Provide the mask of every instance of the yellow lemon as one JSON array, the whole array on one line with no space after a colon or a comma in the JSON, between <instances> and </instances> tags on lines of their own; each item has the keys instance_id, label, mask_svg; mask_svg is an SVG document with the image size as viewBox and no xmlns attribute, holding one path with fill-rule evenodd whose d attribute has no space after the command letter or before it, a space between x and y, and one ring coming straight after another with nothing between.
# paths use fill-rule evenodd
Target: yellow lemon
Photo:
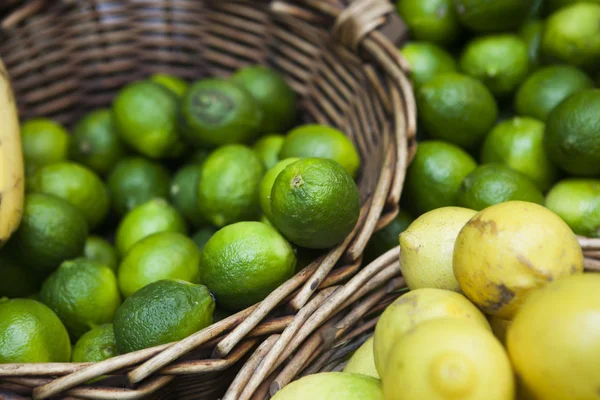
<instances>
[{"instance_id":1,"label":"yellow lemon","mask_svg":"<svg viewBox=\"0 0 600 400\"><path fill-rule=\"evenodd\" d=\"M306 376L289 384L275 394L272 400L329 400L333 399L348 400L384 400L383 394L380 381L371 377L357 374L341 372L325 372Z\"/></svg>"},{"instance_id":2,"label":"yellow lemon","mask_svg":"<svg viewBox=\"0 0 600 400\"><path fill-rule=\"evenodd\" d=\"M374 337L372 336L359 347L354 353L348 362L343 372L360 374L373 377L379 379L379 375L376 369L374 357Z\"/></svg>"},{"instance_id":3,"label":"yellow lemon","mask_svg":"<svg viewBox=\"0 0 600 400\"><path fill-rule=\"evenodd\" d=\"M506 337L507 331L512 323L512 320L505 320L494 316L490 316L489 321L492 331L497 338L504 344L506 343Z\"/></svg>"}]
</instances>

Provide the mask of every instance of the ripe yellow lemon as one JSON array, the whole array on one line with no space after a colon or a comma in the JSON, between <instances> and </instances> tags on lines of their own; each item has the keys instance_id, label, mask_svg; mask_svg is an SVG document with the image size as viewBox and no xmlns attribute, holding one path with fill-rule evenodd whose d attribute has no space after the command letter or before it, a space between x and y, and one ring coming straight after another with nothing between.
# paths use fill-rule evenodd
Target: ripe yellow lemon
<instances>
[{"instance_id":1,"label":"ripe yellow lemon","mask_svg":"<svg viewBox=\"0 0 600 400\"><path fill-rule=\"evenodd\" d=\"M379 379L379 375L376 369L374 358L374 337L372 336L359 347L354 353L348 362L343 372L360 374L373 377Z\"/></svg>"}]
</instances>

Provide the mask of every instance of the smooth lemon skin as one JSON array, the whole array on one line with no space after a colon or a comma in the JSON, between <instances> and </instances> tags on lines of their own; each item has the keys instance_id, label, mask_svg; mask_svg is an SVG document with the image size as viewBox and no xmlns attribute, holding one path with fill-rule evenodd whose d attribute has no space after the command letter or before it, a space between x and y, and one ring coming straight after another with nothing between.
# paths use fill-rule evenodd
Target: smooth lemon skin
<instances>
[{"instance_id":1,"label":"smooth lemon skin","mask_svg":"<svg viewBox=\"0 0 600 400\"><path fill-rule=\"evenodd\" d=\"M333 399L356 400L384 400L383 394L380 381L374 378L358 374L341 372L326 372L307 376L291 383L275 394L272 400L329 400Z\"/></svg>"},{"instance_id":2,"label":"smooth lemon skin","mask_svg":"<svg viewBox=\"0 0 600 400\"><path fill-rule=\"evenodd\" d=\"M444 289L459 292L460 287L454 276L452 262L455 240L463 226L475 215L476 211L458 207L443 207L424 214L413 222L399 237L400 247L400 268L410 290L421 288L433 288Z\"/></svg>"},{"instance_id":3,"label":"smooth lemon skin","mask_svg":"<svg viewBox=\"0 0 600 400\"><path fill-rule=\"evenodd\" d=\"M536 399L553 400L595 400L599 398L600 378L598 371L600 356L600 274L587 273L559 279L532 294L517 314L507 334L508 350L515 369L527 391Z\"/></svg>"},{"instance_id":4,"label":"smooth lemon skin","mask_svg":"<svg viewBox=\"0 0 600 400\"><path fill-rule=\"evenodd\" d=\"M349 360L343 372L350 373L354 373L374 377L372 378L380 379L375 365L374 354L374 337L372 336L359 347Z\"/></svg>"},{"instance_id":5,"label":"smooth lemon skin","mask_svg":"<svg viewBox=\"0 0 600 400\"><path fill-rule=\"evenodd\" d=\"M486 313L504 319L511 319L531 292L563 276L581 273L583 269L583 254L576 237L568 226L561 218L545 207L533 203L518 201L510 201L489 207L478 213L466 224L457 237L453 259L454 272L464 294Z\"/></svg>"}]
</instances>

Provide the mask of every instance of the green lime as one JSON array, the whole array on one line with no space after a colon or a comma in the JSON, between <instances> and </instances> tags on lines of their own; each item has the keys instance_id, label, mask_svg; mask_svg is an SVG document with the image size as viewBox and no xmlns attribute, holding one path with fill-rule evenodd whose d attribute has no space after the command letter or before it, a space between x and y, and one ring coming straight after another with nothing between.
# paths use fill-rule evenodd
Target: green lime
<instances>
[{"instance_id":1,"label":"green lime","mask_svg":"<svg viewBox=\"0 0 600 400\"><path fill-rule=\"evenodd\" d=\"M600 174L600 118L598 118L598 110L600 110L600 89L587 89L574 94L569 97L554 108L547 120L544 144L550 159L567 172L574 175L589 176L596 176Z\"/></svg>"},{"instance_id":2,"label":"green lime","mask_svg":"<svg viewBox=\"0 0 600 400\"><path fill-rule=\"evenodd\" d=\"M260 184L260 204L263 214L267 221L269 221L273 219L271 208L271 194L274 183L279 173L285 169L289 165L301 159L293 156L292 158L287 158L280 161L267 171Z\"/></svg>"},{"instance_id":3,"label":"green lime","mask_svg":"<svg viewBox=\"0 0 600 400\"><path fill-rule=\"evenodd\" d=\"M171 181L170 194L170 201L180 214L186 218L193 226L198 227L204 225L206 222L200 212L198 205L198 186L203 164L190 164L182 167L178 170Z\"/></svg>"},{"instance_id":4,"label":"green lime","mask_svg":"<svg viewBox=\"0 0 600 400\"><path fill-rule=\"evenodd\" d=\"M193 283L199 283L199 269L200 251L193 240L180 233L174 232L160 232L147 237L139 241L133 246L120 263L118 271L118 277L119 287L124 297L129 297L138 290L154 282L164 279L176 279Z\"/></svg>"},{"instance_id":5,"label":"green lime","mask_svg":"<svg viewBox=\"0 0 600 400\"><path fill-rule=\"evenodd\" d=\"M262 127L262 133L281 132L288 130L295 123L297 110L296 101L296 94L280 74L269 68L262 66L250 66L242 68L235 72L231 78L234 83L247 90L259 104L263 115Z\"/></svg>"},{"instance_id":6,"label":"green lime","mask_svg":"<svg viewBox=\"0 0 600 400\"><path fill-rule=\"evenodd\" d=\"M329 159L307 158L295 162L287 166L276 178L271 193L271 209L273 216L272 222L281 233L289 240L299 246L318 249L328 248L340 243L351 233L357 223L360 212L360 204L359 193L355 183L352 178L340 164Z\"/></svg>"},{"instance_id":7,"label":"green lime","mask_svg":"<svg viewBox=\"0 0 600 400\"><path fill-rule=\"evenodd\" d=\"M202 214L209 222L218 227L245 220L253 220L258 218L260 213L259 192L259 185L265 172L264 167L256 153L246 146L238 145L228 145L215 150L207 159L203 165L198 188L198 206Z\"/></svg>"},{"instance_id":8,"label":"green lime","mask_svg":"<svg viewBox=\"0 0 600 400\"><path fill-rule=\"evenodd\" d=\"M352 178L356 178L361 162L360 157L358 152L351 140L339 130L329 126L313 124L308 124L296 128L289 132L282 147L279 157L281 159L296 157L303 158L325 158L333 160L340 164L348 173Z\"/></svg>"},{"instance_id":9,"label":"green lime","mask_svg":"<svg viewBox=\"0 0 600 400\"><path fill-rule=\"evenodd\" d=\"M535 4L536 0L452 0L459 20L468 29L475 32L496 32L513 30L520 26L529 15Z\"/></svg>"},{"instance_id":10,"label":"green lime","mask_svg":"<svg viewBox=\"0 0 600 400\"><path fill-rule=\"evenodd\" d=\"M283 135L274 134L272 135L268 135L261 138L253 144L253 149L257 154L267 169L272 168L279 160L279 154L284 142L285 138Z\"/></svg>"},{"instance_id":11,"label":"green lime","mask_svg":"<svg viewBox=\"0 0 600 400\"><path fill-rule=\"evenodd\" d=\"M26 297L38 292L42 282L43 275L37 273L29 268L18 263L8 250L0 250L0 298L5 297L13 298L20 297Z\"/></svg>"},{"instance_id":12,"label":"green lime","mask_svg":"<svg viewBox=\"0 0 600 400\"><path fill-rule=\"evenodd\" d=\"M452 43L457 39L460 33L460 27L455 13L450 0L398 0L396 4L398 12L410 30L411 36L415 40L431 42L444 45Z\"/></svg>"},{"instance_id":13,"label":"green lime","mask_svg":"<svg viewBox=\"0 0 600 400\"><path fill-rule=\"evenodd\" d=\"M582 179L573 178L560 181L547 193L545 205L564 220L576 234L588 237L600 237L600 180L594 179Z\"/></svg>"},{"instance_id":14,"label":"green lime","mask_svg":"<svg viewBox=\"0 0 600 400\"><path fill-rule=\"evenodd\" d=\"M98 236L89 236L86 241L84 249L84 258L95 261L107 266L116 273L119 260L115 248L106 240Z\"/></svg>"},{"instance_id":15,"label":"green lime","mask_svg":"<svg viewBox=\"0 0 600 400\"><path fill-rule=\"evenodd\" d=\"M558 10L548 17L542 38L542 53L548 60L569 64L593 71L600 66L600 4L584 3L577 3Z\"/></svg>"},{"instance_id":16,"label":"green lime","mask_svg":"<svg viewBox=\"0 0 600 400\"><path fill-rule=\"evenodd\" d=\"M263 119L263 115L260 105L247 90L228 80L216 78L210 78L195 82L184 96L178 120L182 134L191 142L202 147L214 147L227 144L242 143L250 142L259 135Z\"/></svg>"},{"instance_id":17,"label":"green lime","mask_svg":"<svg viewBox=\"0 0 600 400\"><path fill-rule=\"evenodd\" d=\"M168 170L161 165L139 157L133 157L124 159L118 163L107 178L107 183L111 197L112 207L117 215L122 216L136 207L146 202L155 198L168 198L170 186L170 178Z\"/></svg>"},{"instance_id":18,"label":"green lime","mask_svg":"<svg viewBox=\"0 0 600 400\"><path fill-rule=\"evenodd\" d=\"M192 237L192 239L200 251L202 251L207 243L210 239L218 230L218 229L212 226L207 226L198 230Z\"/></svg>"},{"instance_id":19,"label":"green lime","mask_svg":"<svg viewBox=\"0 0 600 400\"><path fill-rule=\"evenodd\" d=\"M451 54L442 48L434 44L425 42L410 42L401 49L401 53L408 62L411 68L411 76L413 84L418 87L430 80L435 76L444 73L457 71L457 64Z\"/></svg>"},{"instance_id":20,"label":"green lime","mask_svg":"<svg viewBox=\"0 0 600 400\"><path fill-rule=\"evenodd\" d=\"M78 122L74 129L71 141L69 154L71 159L86 166L101 175L107 174L120 159L124 157L126 150L124 145L119 137L113 122L112 112L107 109L100 109L87 114Z\"/></svg>"},{"instance_id":21,"label":"green lime","mask_svg":"<svg viewBox=\"0 0 600 400\"><path fill-rule=\"evenodd\" d=\"M39 118L29 120L22 124L21 129L22 150L26 169L27 175L31 175L38 167L66 160L68 157L68 151L70 138L64 127L57 123L51 120L43 118Z\"/></svg>"},{"instance_id":22,"label":"green lime","mask_svg":"<svg viewBox=\"0 0 600 400\"><path fill-rule=\"evenodd\" d=\"M150 76L149 80L166 88L179 97L183 97L189 88L189 84L182 79L172 75L168 74L159 74L161 73Z\"/></svg>"},{"instance_id":23,"label":"green lime","mask_svg":"<svg viewBox=\"0 0 600 400\"><path fill-rule=\"evenodd\" d=\"M541 42L544 26L543 20L533 19L527 21L521 28L518 33L520 37L526 44L528 53L530 70L533 70L541 64Z\"/></svg>"},{"instance_id":24,"label":"green lime","mask_svg":"<svg viewBox=\"0 0 600 400\"><path fill-rule=\"evenodd\" d=\"M424 141L419 144L414 160L408 168L406 178L406 194L410 202L411 208L415 210L417 215L445 206L454 206L458 203L456 199L462 180L477 167L476 161L466 152L457 146L452 144L440 141Z\"/></svg>"},{"instance_id":25,"label":"green lime","mask_svg":"<svg viewBox=\"0 0 600 400\"><path fill-rule=\"evenodd\" d=\"M119 355L116 345L115 337L113 328L113 324L108 323L94 327L79 338L74 347L71 361L77 363L96 363Z\"/></svg>"},{"instance_id":26,"label":"green lime","mask_svg":"<svg viewBox=\"0 0 600 400\"><path fill-rule=\"evenodd\" d=\"M493 94L500 97L508 95L515 91L528 74L529 68L529 62L528 49L526 43L514 34L501 34L476 38L466 45L460 59L461 70L468 75L481 81L488 87Z\"/></svg>"},{"instance_id":27,"label":"green lime","mask_svg":"<svg viewBox=\"0 0 600 400\"><path fill-rule=\"evenodd\" d=\"M546 0L546 5L548 10L552 12L564 7L567 6L577 3L587 2L588 3L599 3L600 5L600 0Z\"/></svg>"},{"instance_id":28,"label":"green lime","mask_svg":"<svg viewBox=\"0 0 600 400\"><path fill-rule=\"evenodd\" d=\"M37 270L49 272L57 268L62 261L82 256L88 231L86 220L82 213L76 208L64 200L54 196L43 194L29 194L25 199L21 224L7 245L16 256L19 263Z\"/></svg>"},{"instance_id":29,"label":"green lime","mask_svg":"<svg viewBox=\"0 0 600 400\"><path fill-rule=\"evenodd\" d=\"M504 164L528 177L533 182L544 192L555 182L558 176L558 170L549 159L543 145L545 124L535 119L526 117L515 117L498 124L494 127L484 142L481 153L481 162L485 164L494 163Z\"/></svg>"},{"instance_id":30,"label":"green lime","mask_svg":"<svg viewBox=\"0 0 600 400\"><path fill-rule=\"evenodd\" d=\"M594 83L584 72L574 67L565 65L543 67L531 74L523 83L516 94L515 101L515 108L518 113L525 116L530 116L545 121L552 110L565 99L576 92L593 87Z\"/></svg>"},{"instance_id":31,"label":"green lime","mask_svg":"<svg viewBox=\"0 0 600 400\"><path fill-rule=\"evenodd\" d=\"M0 358L0 364L9 363L35 363L66 362L70 361L71 347L68 334L59 318L45 305L37 301L29 299L0 299Z\"/></svg>"},{"instance_id":32,"label":"green lime","mask_svg":"<svg viewBox=\"0 0 600 400\"><path fill-rule=\"evenodd\" d=\"M486 164L478 167L465 178L462 183L457 198L457 205L479 211L492 205L514 200L533 202L539 204L543 204L544 198L541 192L532 181L531 181L524 175L502 164Z\"/></svg>"},{"instance_id":33,"label":"green lime","mask_svg":"<svg viewBox=\"0 0 600 400\"><path fill-rule=\"evenodd\" d=\"M163 280L149 284L125 300L116 313L113 325L117 348L120 353L127 353L159 345L178 341L210 325L212 321L215 304L213 297L205 286L176 280Z\"/></svg>"},{"instance_id":34,"label":"green lime","mask_svg":"<svg viewBox=\"0 0 600 400\"><path fill-rule=\"evenodd\" d=\"M374 233L372 237L369 241L365 249L365 256L366 260L374 260L391 249L398 246L400 233L407 229L414 219L409 213L403 210L400 210L396 218L392 220L389 224L382 229Z\"/></svg>"},{"instance_id":35,"label":"green lime","mask_svg":"<svg viewBox=\"0 0 600 400\"><path fill-rule=\"evenodd\" d=\"M200 149L196 149L192 154L187 161L188 164L203 164L206 159L210 155L211 151L207 149L202 149L201 147Z\"/></svg>"},{"instance_id":36,"label":"green lime","mask_svg":"<svg viewBox=\"0 0 600 400\"><path fill-rule=\"evenodd\" d=\"M64 323L72 337L77 338L97 325L111 322L121 302L117 281L114 272L108 267L95 261L81 258L70 261L66 261L46 279L40 292L41 301L52 309Z\"/></svg>"},{"instance_id":37,"label":"green lime","mask_svg":"<svg viewBox=\"0 0 600 400\"><path fill-rule=\"evenodd\" d=\"M137 81L129 84L120 91L112 104L114 123L122 140L142 155L152 158L163 158L177 155L183 148L176 127L177 113L179 105L177 96L161 85L148 81Z\"/></svg>"},{"instance_id":38,"label":"green lime","mask_svg":"<svg viewBox=\"0 0 600 400\"><path fill-rule=\"evenodd\" d=\"M71 162L60 162L39 168L32 178L30 185L32 191L56 196L65 200L82 212L86 219L91 231L103 222L109 212L110 202L108 191L102 180L91 170L81 165Z\"/></svg>"},{"instance_id":39,"label":"green lime","mask_svg":"<svg viewBox=\"0 0 600 400\"><path fill-rule=\"evenodd\" d=\"M427 132L432 138L445 140L465 148L472 148L479 145L496 121L498 114L498 110L496 102L490 91L480 82L468 76L456 73L447 73L435 77L421 87L416 93L421 122Z\"/></svg>"},{"instance_id":40,"label":"green lime","mask_svg":"<svg viewBox=\"0 0 600 400\"><path fill-rule=\"evenodd\" d=\"M186 234L187 230L185 221L175 208L163 199L154 199L137 207L127 214L121 221L117 229L115 243L119 255L123 256L139 241L153 234L161 232L174 232Z\"/></svg>"},{"instance_id":41,"label":"green lime","mask_svg":"<svg viewBox=\"0 0 600 400\"><path fill-rule=\"evenodd\" d=\"M274 228L260 222L249 221L236 223L225 227L215 233L205 246L201 254L200 271L203 282L215 296L219 307L234 311L241 310L262 300L275 289L282 284L294 274L297 261L291 246Z\"/></svg>"}]
</instances>

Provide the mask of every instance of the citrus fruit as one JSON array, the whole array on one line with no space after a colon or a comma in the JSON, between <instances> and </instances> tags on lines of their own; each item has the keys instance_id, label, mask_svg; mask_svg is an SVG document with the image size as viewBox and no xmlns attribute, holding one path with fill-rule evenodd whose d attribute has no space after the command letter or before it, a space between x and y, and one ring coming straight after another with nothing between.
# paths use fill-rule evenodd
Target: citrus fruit
<instances>
[{"instance_id":1,"label":"citrus fruit","mask_svg":"<svg viewBox=\"0 0 600 400\"><path fill-rule=\"evenodd\" d=\"M61 162L45 166L38 169L32 178L30 189L35 192L47 194L62 198L77 208L86 218L90 230L94 229L103 222L109 212L110 202L108 191L101 179L91 170L79 164L71 162Z\"/></svg>"},{"instance_id":2,"label":"citrus fruit","mask_svg":"<svg viewBox=\"0 0 600 400\"><path fill-rule=\"evenodd\" d=\"M560 103L572 94L594 86L593 81L582 71L574 67L565 65L558 65L544 67L532 73L522 84L516 94L515 99L515 109L520 115L533 117L542 121L546 121L551 111Z\"/></svg>"},{"instance_id":3,"label":"citrus fruit","mask_svg":"<svg viewBox=\"0 0 600 400\"><path fill-rule=\"evenodd\" d=\"M462 295L453 291L430 288L422 288L413 290L403 295L386 308L379 320L375 329L374 343L375 363L380 376L385 376L388 358L395 343L407 333L425 321L446 317L468 320L480 329L491 330L488 322L484 315L466 298Z\"/></svg>"},{"instance_id":4,"label":"citrus fruit","mask_svg":"<svg viewBox=\"0 0 600 400\"><path fill-rule=\"evenodd\" d=\"M353 143L342 132L335 128L323 125L312 124L308 124L296 128L289 132L285 140L279 155L280 159L296 157L303 158L325 158L333 160L340 164L354 179L360 167L360 157Z\"/></svg>"},{"instance_id":5,"label":"citrus fruit","mask_svg":"<svg viewBox=\"0 0 600 400\"><path fill-rule=\"evenodd\" d=\"M273 216L272 221L277 229L289 240L299 246L318 249L331 247L343 241L353 230L358 220L360 212L360 202L358 190L351 176L336 162L328 159L306 158L295 162L285 167L275 180L271 194L271 209Z\"/></svg>"},{"instance_id":6,"label":"citrus fruit","mask_svg":"<svg viewBox=\"0 0 600 400\"><path fill-rule=\"evenodd\" d=\"M79 338L74 347L71 361L77 363L82 363L86 362L93 363L99 362L119 355L116 346L115 338L112 324L103 324L93 328Z\"/></svg>"},{"instance_id":7,"label":"citrus fruit","mask_svg":"<svg viewBox=\"0 0 600 400\"><path fill-rule=\"evenodd\" d=\"M296 94L286 82L281 75L273 70L263 66L249 66L240 69L233 74L231 79L234 83L247 90L258 103L262 111L263 117L261 128L263 133L278 132L286 131L293 125L296 119Z\"/></svg>"},{"instance_id":8,"label":"citrus fruit","mask_svg":"<svg viewBox=\"0 0 600 400\"><path fill-rule=\"evenodd\" d=\"M271 194L274 183L278 175L289 165L301 159L299 158L293 157L284 159L276 163L273 167L268 170L262 179L260 185L260 205L264 216L269 222L273 217L271 207Z\"/></svg>"},{"instance_id":9,"label":"citrus fruit","mask_svg":"<svg viewBox=\"0 0 600 400\"><path fill-rule=\"evenodd\" d=\"M512 30L516 28L527 18L535 4L535 0L452 0L459 20L465 27L474 32L495 32Z\"/></svg>"},{"instance_id":10,"label":"citrus fruit","mask_svg":"<svg viewBox=\"0 0 600 400\"><path fill-rule=\"evenodd\" d=\"M114 125L111 110L107 109L100 109L87 114L76 124L71 139L69 153L70 158L75 161L82 164L101 175L109 173L114 166L126 154L126 149L119 136Z\"/></svg>"},{"instance_id":11,"label":"citrus fruit","mask_svg":"<svg viewBox=\"0 0 600 400\"><path fill-rule=\"evenodd\" d=\"M272 168L279 160L279 154L284 142L285 138L283 135L274 134L268 135L261 138L254 143L253 149L257 154L263 163L266 169Z\"/></svg>"},{"instance_id":12,"label":"citrus fruit","mask_svg":"<svg viewBox=\"0 0 600 400\"><path fill-rule=\"evenodd\" d=\"M170 179L168 170L161 165L139 157L133 157L124 159L118 163L107 178L107 184L110 193L112 206L115 213L121 216L135 208L135 207L155 198L168 198L169 192Z\"/></svg>"},{"instance_id":13,"label":"citrus fruit","mask_svg":"<svg viewBox=\"0 0 600 400\"><path fill-rule=\"evenodd\" d=\"M0 298L5 297L13 298L20 297L26 297L39 291L43 278L43 274L37 273L29 268L19 264L8 250L0 250Z\"/></svg>"},{"instance_id":14,"label":"citrus fruit","mask_svg":"<svg viewBox=\"0 0 600 400\"><path fill-rule=\"evenodd\" d=\"M176 279L193 283L199 283L199 268L200 252L193 240L180 233L174 232L160 232L147 237L137 242L125 256L119 265L118 274L119 287L124 297L129 297L135 292L151 283L164 279Z\"/></svg>"},{"instance_id":15,"label":"citrus fruit","mask_svg":"<svg viewBox=\"0 0 600 400\"><path fill-rule=\"evenodd\" d=\"M239 221L258 219L260 211L259 194L259 188L260 182L265 172L264 166L256 154L250 148L240 145L228 145L215 150L207 159L203 165L198 186L198 201L197 205L204 218L215 226L220 227Z\"/></svg>"},{"instance_id":16,"label":"citrus fruit","mask_svg":"<svg viewBox=\"0 0 600 400\"><path fill-rule=\"evenodd\" d=\"M551 12L572 4L585 2L590 3L600 3L600 1L598 0L546 0L546 8Z\"/></svg>"},{"instance_id":17,"label":"citrus fruit","mask_svg":"<svg viewBox=\"0 0 600 400\"><path fill-rule=\"evenodd\" d=\"M477 167L476 162L470 155L460 148L452 144L440 141L422 141L418 147L414 160L408 167L406 181L406 193L411 202L411 206L420 214L440 207L456 205L458 192L463 179Z\"/></svg>"},{"instance_id":18,"label":"citrus fruit","mask_svg":"<svg viewBox=\"0 0 600 400\"><path fill-rule=\"evenodd\" d=\"M511 319L531 292L563 276L579 273L583 270L583 254L576 237L566 223L558 216L544 207L533 203L518 201L512 201L492 206L480 212L471 219L460 232L456 240L453 261L454 273L464 294L485 312L503 319Z\"/></svg>"},{"instance_id":19,"label":"citrus fruit","mask_svg":"<svg viewBox=\"0 0 600 400\"><path fill-rule=\"evenodd\" d=\"M530 70L533 70L541 64L541 42L544 26L543 21L538 19L530 19L520 29L518 32L519 37L522 39L527 46Z\"/></svg>"},{"instance_id":20,"label":"citrus fruit","mask_svg":"<svg viewBox=\"0 0 600 400\"><path fill-rule=\"evenodd\" d=\"M487 164L477 167L475 170L465 177L460 187L457 198L457 205L479 211L492 205L512 200L520 200L539 204L543 204L544 198L542 193L535 184L524 175L502 164Z\"/></svg>"},{"instance_id":21,"label":"citrus fruit","mask_svg":"<svg viewBox=\"0 0 600 400\"><path fill-rule=\"evenodd\" d=\"M167 343L178 341L212 324L212 315L216 304L206 286L175 280L162 280L150 284L141 289L125 300L115 315L113 326L118 353L127 353Z\"/></svg>"},{"instance_id":22,"label":"citrus fruit","mask_svg":"<svg viewBox=\"0 0 600 400\"><path fill-rule=\"evenodd\" d=\"M200 267L201 280L215 296L219 306L229 310L241 310L262 300L275 289L294 274L297 261L291 246L274 228L260 222L249 221L236 223L225 227L216 232L206 244L201 254Z\"/></svg>"},{"instance_id":23,"label":"citrus fruit","mask_svg":"<svg viewBox=\"0 0 600 400\"><path fill-rule=\"evenodd\" d=\"M544 140L545 148L551 160L568 173L583 176L594 176L600 174L600 118L598 118L598 110L600 106L600 89L587 89L572 95L558 105L550 114L547 121Z\"/></svg>"},{"instance_id":24,"label":"citrus fruit","mask_svg":"<svg viewBox=\"0 0 600 400\"><path fill-rule=\"evenodd\" d=\"M455 240L463 226L477 213L473 210L456 207L443 207L428 212L420 216L399 236L400 248L400 269L409 289L428 288L444 289L459 292L460 287L454 276L452 262Z\"/></svg>"},{"instance_id":25,"label":"citrus fruit","mask_svg":"<svg viewBox=\"0 0 600 400\"><path fill-rule=\"evenodd\" d=\"M457 72L457 64L452 55L442 48L432 43L424 42L409 42L401 49L401 53L408 62L411 68L411 76L413 84L418 87L425 83L435 76L444 73L453 72Z\"/></svg>"},{"instance_id":26,"label":"citrus fruit","mask_svg":"<svg viewBox=\"0 0 600 400\"><path fill-rule=\"evenodd\" d=\"M504 345L506 345L506 337L507 331L509 327L512 323L512 321L508 320L501 319L492 315L489 320L492 331L498 340Z\"/></svg>"},{"instance_id":27,"label":"citrus fruit","mask_svg":"<svg viewBox=\"0 0 600 400\"><path fill-rule=\"evenodd\" d=\"M83 256L87 259L100 263L108 267L115 272L116 272L118 264L118 257L115 248L106 240L98 236L89 236L85 243L84 252Z\"/></svg>"},{"instance_id":28,"label":"citrus fruit","mask_svg":"<svg viewBox=\"0 0 600 400\"><path fill-rule=\"evenodd\" d=\"M572 178L560 181L548 192L545 205L563 219L570 227L577 234L589 237L600 237L600 180L594 179L584 179Z\"/></svg>"},{"instance_id":29,"label":"citrus fruit","mask_svg":"<svg viewBox=\"0 0 600 400\"><path fill-rule=\"evenodd\" d=\"M425 321L401 338L392 349L385 372L382 376L383 388L386 400L445 400L450 399L473 400L514 400L515 383L509 358L502 346L491 333L468 321L450 318Z\"/></svg>"},{"instance_id":30,"label":"citrus fruit","mask_svg":"<svg viewBox=\"0 0 600 400\"><path fill-rule=\"evenodd\" d=\"M38 167L66 160L68 157L68 151L70 138L64 127L57 123L51 120L43 118L36 118L24 122L21 127L21 131L22 149L27 175L31 175L34 171Z\"/></svg>"},{"instance_id":31,"label":"citrus fruit","mask_svg":"<svg viewBox=\"0 0 600 400\"><path fill-rule=\"evenodd\" d=\"M398 246L398 236L413 222L413 218L409 213L404 210L400 210L396 218L391 221L388 225L373 234L365 249L365 260L374 260L393 248Z\"/></svg>"},{"instance_id":32,"label":"citrus fruit","mask_svg":"<svg viewBox=\"0 0 600 400\"><path fill-rule=\"evenodd\" d=\"M501 163L524 175L537 185L540 190L545 191L557 180L558 170L549 159L543 145L545 124L535 119L526 117L515 117L497 124L486 138L481 151L481 160L483 164L496 163Z\"/></svg>"},{"instance_id":33,"label":"citrus fruit","mask_svg":"<svg viewBox=\"0 0 600 400\"><path fill-rule=\"evenodd\" d=\"M189 88L189 84L182 79L172 75L168 74L161 73L157 73L150 76L149 80L166 88L179 97L183 97Z\"/></svg>"},{"instance_id":34,"label":"citrus fruit","mask_svg":"<svg viewBox=\"0 0 600 400\"><path fill-rule=\"evenodd\" d=\"M70 361L71 348L68 333L60 320L53 311L43 304L32 299L0 299L0 344L0 364L9 363L35 363L66 362Z\"/></svg>"},{"instance_id":35,"label":"citrus fruit","mask_svg":"<svg viewBox=\"0 0 600 400\"><path fill-rule=\"evenodd\" d=\"M479 81L468 76L456 73L444 73L433 78L418 89L416 95L422 124L428 134L433 138L447 141L465 148L472 148L480 144L495 122L498 115L498 109L494 98L489 90Z\"/></svg>"},{"instance_id":36,"label":"citrus fruit","mask_svg":"<svg viewBox=\"0 0 600 400\"><path fill-rule=\"evenodd\" d=\"M552 400L591 399L597 398L600 379L597 368L600 357L600 325L597 320L600 310L600 275L588 273L559 279L545 287L533 293L522 306L508 332L508 350L514 366L525 386L536 398Z\"/></svg>"},{"instance_id":37,"label":"citrus fruit","mask_svg":"<svg viewBox=\"0 0 600 400\"><path fill-rule=\"evenodd\" d=\"M515 91L528 74L529 68L529 62L527 44L516 35L512 34L501 34L475 38L466 45L460 59L460 68L466 74L483 82L493 94L500 97L508 95Z\"/></svg>"},{"instance_id":38,"label":"citrus fruit","mask_svg":"<svg viewBox=\"0 0 600 400\"><path fill-rule=\"evenodd\" d=\"M305 399L316 400L329 400L335 398L347 400L382 400L384 399L380 381L375 378L358 374L339 372L325 372L306 376L289 384L275 394L272 400L301 400Z\"/></svg>"},{"instance_id":39,"label":"citrus fruit","mask_svg":"<svg viewBox=\"0 0 600 400\"><path fill-rule=\"evenodd\" d=\"M210 78L194 82L183 98L178 120L181 133L191 142L202 147L214 147L229 144L250 142L259 135L263 120L263 115L261 107L248 91L232 81L215 78Z\"/></svg>"},{"instance_id":40,"label":"citrus fruit","mask_svg":"<svg viewBox=\"0 0 600 400\"><path fill-rule=\"evenodd\" d=\"M373 377L379 380L379 376L375 366L374 355L374 346L373 348L374 337L372 336L367 340L354 353L344 368L343 372L359 374Z\"/></svg>"},{"instance_id":41,"label":"citrus fruit","mask_svg":"<svg viewBox=\"0 0 600 400\"><path fill-rule=\"evenodd\" d=\"M458 37L460 33L460 26L450 0L398 0L396 4L398 12L410 30L411 36L414 40L421 41L425 41L444 45L453 43Z\"/></svg>"},{"instance_id":42,"label":"citrus fruit","mask_svg":"<svg viewBox=\"0 0 600 400\"><path fill-rule=\"evenodd\" d=\"M198 230L191 238L194 242L199 250L202 251L207 243L210 239L218 230L217 228L211 226L207 226Z\"/></svg>"},{"instance_id":43,"label":"citrus fruit","mask_svg":"<svg viewBox=\"0 0 600 400\"><path fill-rule=\"evenodd\" d=\"M191 224L196 227L204 225L205 221L198 207L198 186L203 164L189 164L180 168L175 174L171 182L170 193L170 199L172 204L183 217Z\"/></svg>"},{"instance_id":44,"label":"citrus fruit","mask_svg":"<svg viewBox=\"0 0 600 400\"><path fill-rule=\"evenodd\" d=\"M135 244L144 238L156 233L163 232L175 232L184 234L188 231L184 220L178 212L167 202L163 199L154 199L137 207L126 215L121 221L117 229L115 242L118 253L122 256L126 254Z\"/></svg>"}]
</instances>

